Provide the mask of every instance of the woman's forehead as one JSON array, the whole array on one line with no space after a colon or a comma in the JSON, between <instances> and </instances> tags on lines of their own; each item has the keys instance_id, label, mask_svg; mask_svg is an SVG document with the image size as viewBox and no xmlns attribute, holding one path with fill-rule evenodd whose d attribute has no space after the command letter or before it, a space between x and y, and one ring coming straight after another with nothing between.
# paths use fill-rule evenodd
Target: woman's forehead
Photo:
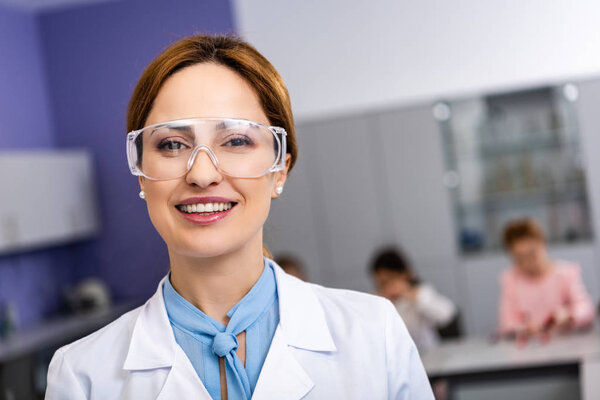
<instances>
[{"instance_id":1,"label":"woman's forehead","mask_svg":"<svg viewBox=\"0 0 600 400\"><path fill-rule=\"evenodd\" d=\"M265 124L269 123L256 93L247 81L234 71L227 67L213 63L203 63L187 67L177 72L167 79L161 88L153 104L152 109L146 122L146 126L165 121L189 118L210 117L237 118L251 120Z\"/></svg>"}]
</instances>

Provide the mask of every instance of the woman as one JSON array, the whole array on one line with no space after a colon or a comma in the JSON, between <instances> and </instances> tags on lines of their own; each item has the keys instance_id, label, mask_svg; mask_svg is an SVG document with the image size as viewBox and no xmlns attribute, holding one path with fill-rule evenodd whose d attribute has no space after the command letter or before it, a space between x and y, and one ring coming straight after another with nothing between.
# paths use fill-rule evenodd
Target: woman
<instances>
[{"instance_id":1,"label":"woman","mask_svg":"<svg viewBox=\"0 0 600 400\"><path fill-rule=\"evenodd\" d=\"M371 266L371 271L379 294L392 301L401 316L420 351L430 350L438 345L440 338L437 330L448 326L457 316L457 310L452 301L439 293L430 285L421 283L410 266L404 254L395 248L388 248L380 251L375 257Z\"/></svg>"},{"instance_id":2,"label":"woman","mask_svg":"<svg viewBox=\"0 0 600 400\"><path fill-rule=\"evenodd\" d=\"M357 292L328 289L300 281L284 273L273 261L263 256L263 228L272 200L281 194L288 174L296 159L296 142L289 98L284 82L270 63L248 44L233 37L197 35L176 42L146 68L131 98L128 115L128 156L131 171L139 176L140 196L145 199L152 222L169 249L170 270L148 302L95 333L58 350L50 365L47 399L333 399L432 399L430 388L416 350L402 322L389 302Z\"/></svg>"},{"instance_id":3,"label":"woman","mask_svg":"<svg viewBox=\"0 0 600 400\"><path fill-rule=\"evenodd\" d=\"M499 328L502 335L526 340L531 337L548 334L553 331L565 331L588 327L594 320L594 307L582 281L580 267L574 263L551 260L548 255L544 233L537 223L530 219L520 219L507 224L504 233L504 244L512 259L514 266L502 272L499 318Z\"/></svg>"}]
</instances>

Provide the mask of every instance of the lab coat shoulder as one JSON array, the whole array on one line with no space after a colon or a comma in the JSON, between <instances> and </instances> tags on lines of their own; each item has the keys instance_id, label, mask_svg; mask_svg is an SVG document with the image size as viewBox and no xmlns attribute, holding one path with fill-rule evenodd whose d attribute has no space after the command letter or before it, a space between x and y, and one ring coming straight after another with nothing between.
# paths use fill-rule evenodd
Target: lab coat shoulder
<instances>
[{"instance_id":1,"label":"lab coat shoulder","mask_svg":"<svg viewBox=\"0 0 600 400\"><path fill-rule=\"evenodd\" d=\"M313 291L317 296L322 307L329 322L335 326L339 322L339 327L352 328L361 327L361 329L370 329L368 325L380 325L385 321L387 308L388 300L382 297L366 293L351 290L330 288L315 284L309 284Z\"/></svg>"},{"instance_id":2,"label":"lab coat shoulder","mask_svg":"<svg viewBox=\"0 0 600 400\"><path fill-rule=\"evenodd\" d=\"M143 306L126 313L114 321L100 329L78 340L59 348L55 353L50 363L48 375L48 385L45 398L48 400L81 399L95 398L94 393L101 391L103 395L119 397L117 392L112 393L111 389L120 388L115 382L125 382L128 376L127 371L121 369L127 353L130 338L137 318Z\"/></svg>"},{"instance_id":3,"label":"lab coat shoulder","mask_svg":"<svg viewBox=\"0 0 600 400\"><path fill-rule=\"evenodd\" d=\"M319 285L311 284L312 290L316 295L323 310L336 350L328 355L336 367L336 371L328 371L327 379L339 379L341 391L345 387L353 391L344 398L426 399L433 399L428 379L413 341L396 309L390 301L382 297L350 290L327 288ZM319 398L318 389L327 385L315 385L314 398ZM315 358L318 354L310 353ZM359 394L362 389L365 393ZM310 374L311 368L307 368Z\"/></svg>"}]
</instances>

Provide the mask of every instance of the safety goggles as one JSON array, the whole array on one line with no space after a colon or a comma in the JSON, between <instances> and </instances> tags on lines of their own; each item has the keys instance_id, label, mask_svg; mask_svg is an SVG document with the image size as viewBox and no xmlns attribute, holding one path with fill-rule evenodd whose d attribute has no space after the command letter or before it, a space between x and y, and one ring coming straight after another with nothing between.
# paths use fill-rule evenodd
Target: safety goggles
<instances>
[{"instance_id":1,"label":"safety goggles","mask_svg":"<svg viewBox=\"0 0 600 400\"><path fill-rule=\"evenodd\" d=\"M165 122L152 125L127 133L127 154L130 171L133 175L145 177L152 180L169 180L181 177L191 170L197 156L203 151L207 154L217 170L232 177L241 178L256 178L266 174L284 169L286 150L286 132L283 128L266 125L246 120L227 118L192 118Z\"/></svg>"}]
</instances>

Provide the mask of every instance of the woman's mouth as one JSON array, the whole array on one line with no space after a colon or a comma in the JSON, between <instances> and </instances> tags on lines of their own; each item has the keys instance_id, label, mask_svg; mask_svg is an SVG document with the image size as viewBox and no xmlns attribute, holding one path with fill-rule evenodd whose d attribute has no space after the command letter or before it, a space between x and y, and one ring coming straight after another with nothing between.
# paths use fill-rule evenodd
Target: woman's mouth
<instances>
[{"instance_id":1,"label":"woman's mouth","mask_svg":"<svg viewBox=\"0 0 600 400\"><path fill-rule=\"evenodd\" d=\"M201 214L213 214L219 212L226 211L232 208L237 203L231 202L223 203L225 202L216 202L214 203L200 203L180 205L175 206L182 212L188 214L194 214L192 213Z\"/></svg>"},{"instance_id":2,"label":"woman's mouth","mask_svg":"<svg viewBox=\"0 0 600 400\"><path fill-rule=\"evenodd\" d=\"M175 206L183 218L188 221L198 225L207 225L215 223L225 218L230 214L237 204L237 202L225 201L226 199L215 198L211 199L206 198L204 199L189 199L182 203Z\"/></svg>"}]
</instances>

